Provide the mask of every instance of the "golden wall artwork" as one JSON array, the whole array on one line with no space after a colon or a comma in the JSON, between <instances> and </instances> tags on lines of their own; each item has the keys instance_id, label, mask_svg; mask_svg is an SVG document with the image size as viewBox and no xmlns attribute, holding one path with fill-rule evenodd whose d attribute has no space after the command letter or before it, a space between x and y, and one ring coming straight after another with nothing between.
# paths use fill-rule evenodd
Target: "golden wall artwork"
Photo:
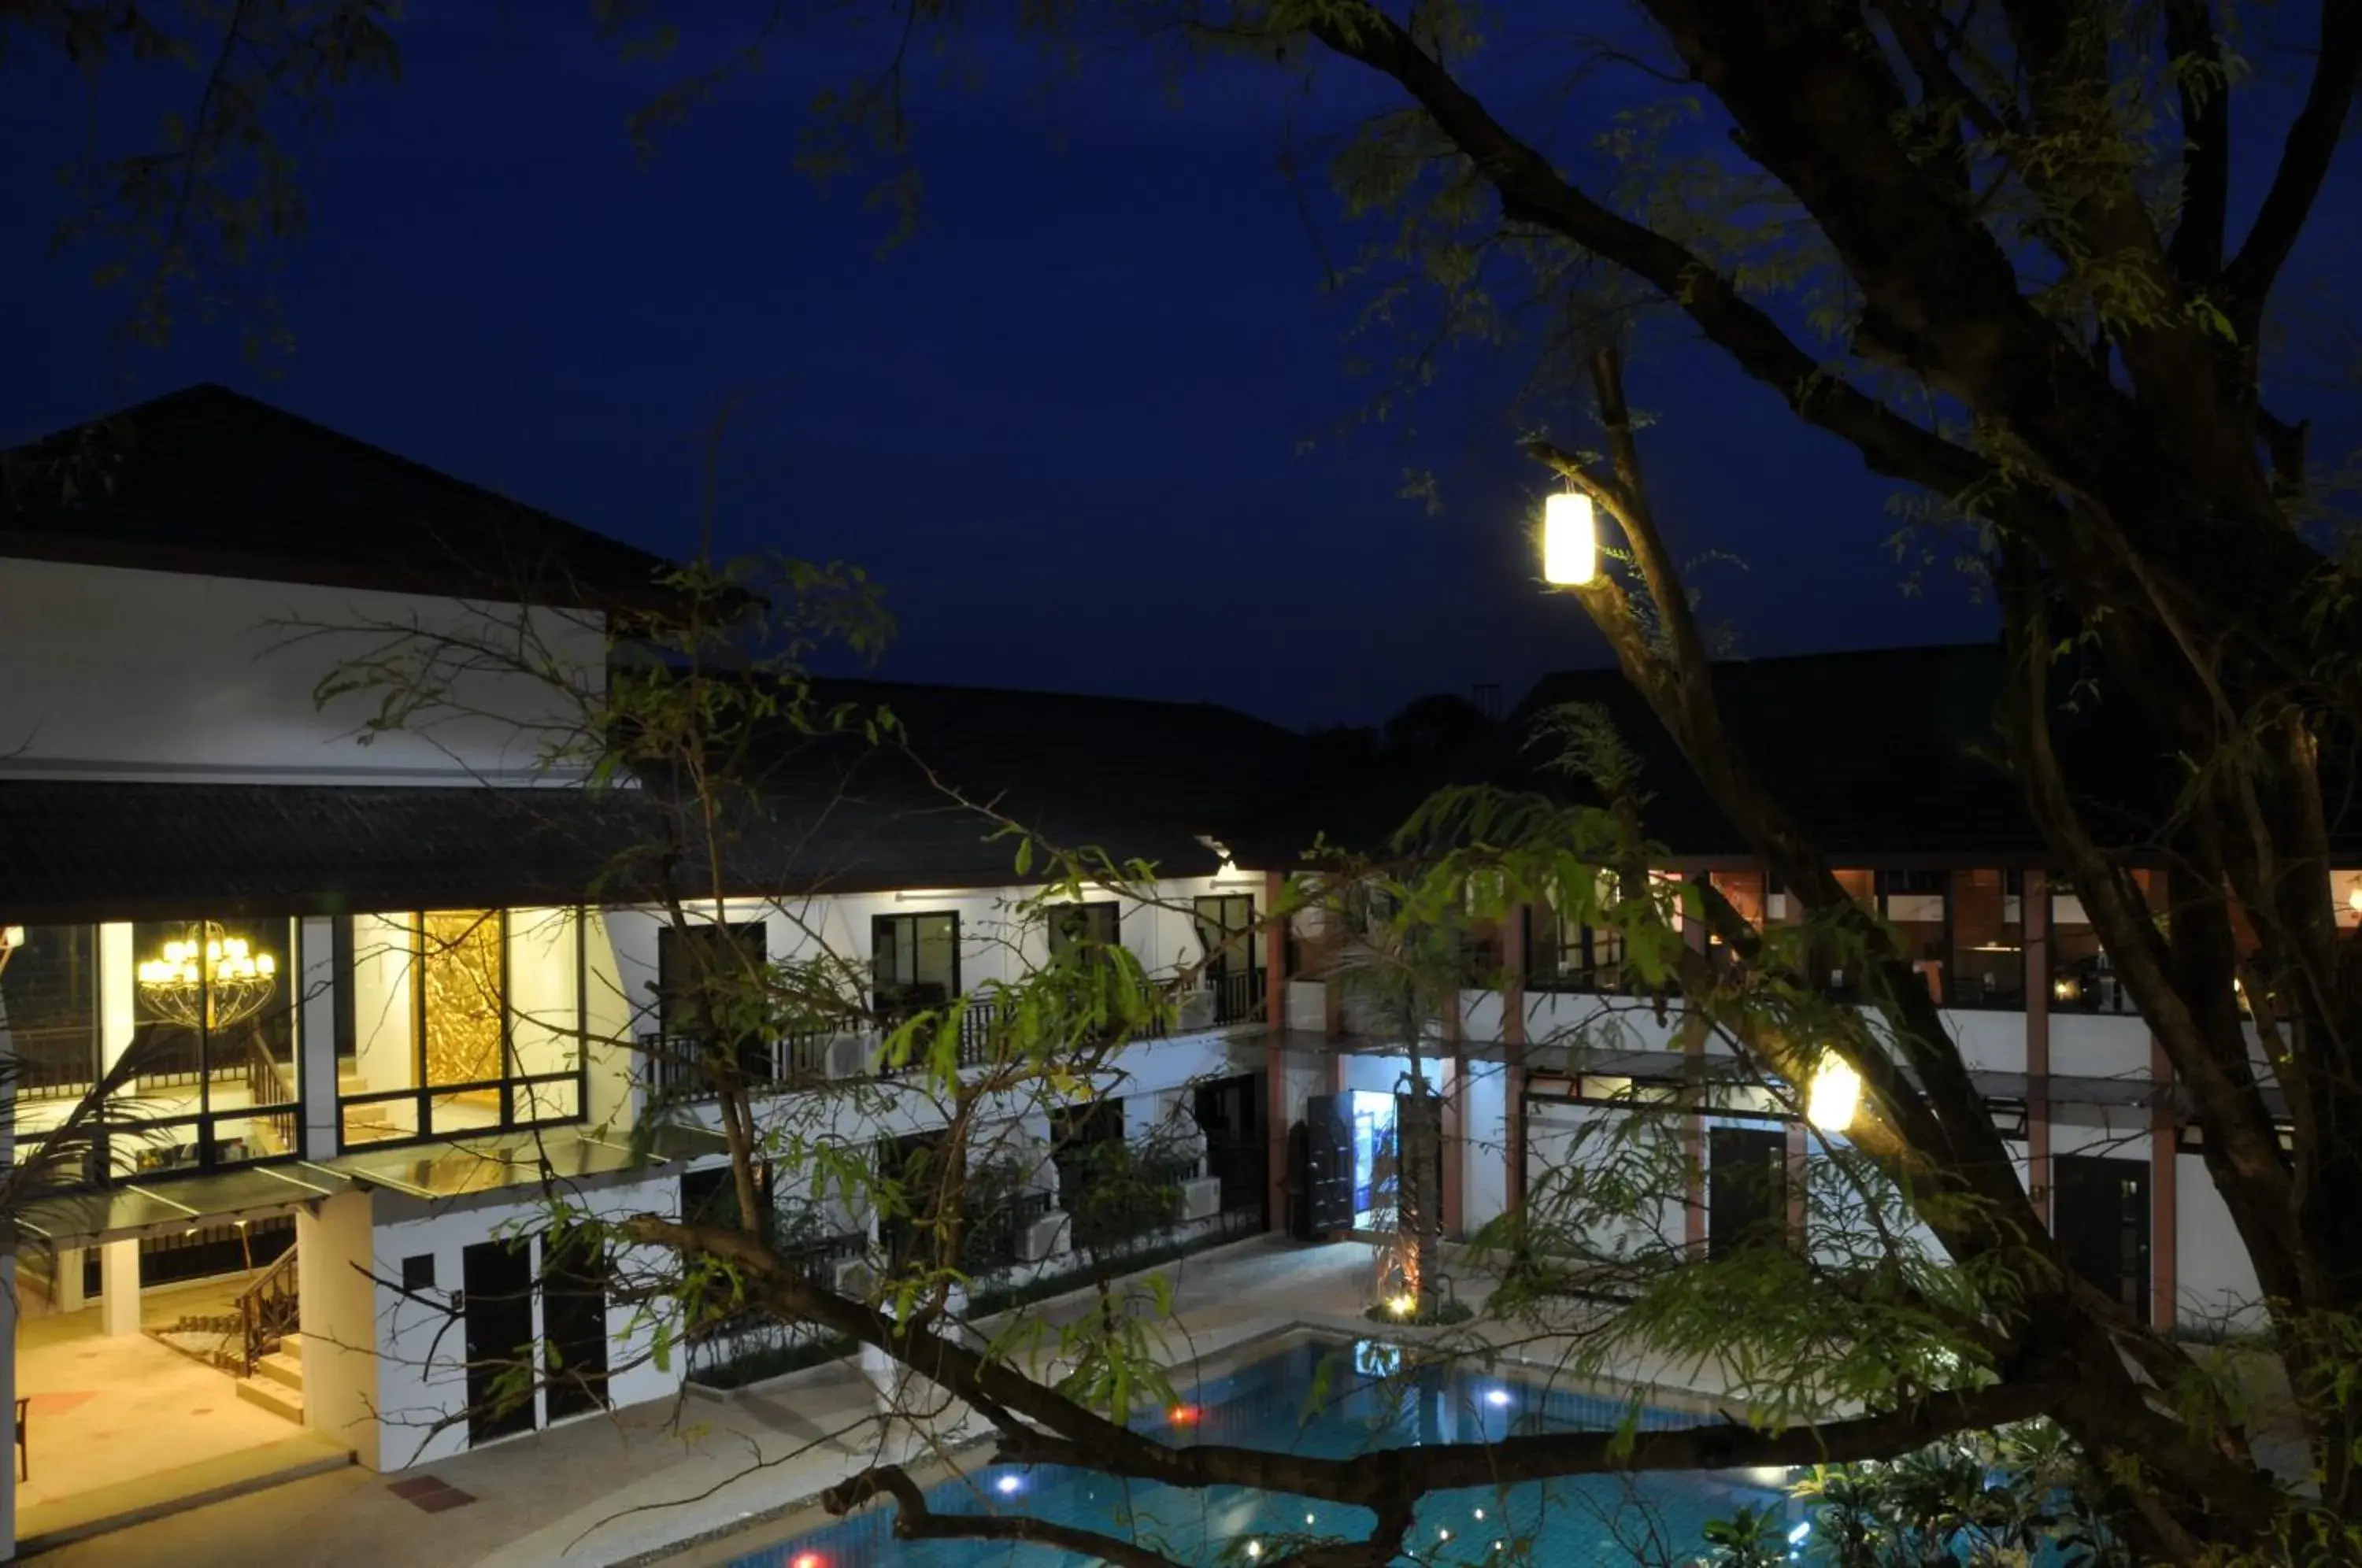
<instances>
[{"instance_id":1,"label":"golden wall artwork","mask_svg":"<svg viewBox=\"0 0 2362 1568\"><path fill-rule=\"evenodd\" d=\"M424 917L425 1055L428 1085L472 1083L502 1077L502 925L496 911L428 911Z\"/></svg>"}]
</instances>

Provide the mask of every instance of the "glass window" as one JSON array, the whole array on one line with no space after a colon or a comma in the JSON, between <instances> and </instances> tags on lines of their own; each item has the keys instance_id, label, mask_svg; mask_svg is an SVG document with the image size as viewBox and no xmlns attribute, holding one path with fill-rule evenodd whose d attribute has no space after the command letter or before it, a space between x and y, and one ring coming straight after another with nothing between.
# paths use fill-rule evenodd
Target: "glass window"
<instances>
[{"instance_id":1,"label":"glass window","mask_svg":"<svg viewBox=\"0 0 2362 1568\"><path fill-rule=\"evenodd\" d=\"M210 1168L301 1154L293 924L287 920L199 921L103 925L96 932L99 1057L104 1064L131 1063L113 1112L138 1129L109 1137L106 1174L118 1176L187 1167Z\"/></svg>"},{"instance_id":2,"label":"glass window","mask_svg":"<svg viewBox=\"0 0 2362 1568\"><path fill-rule=\"evenodd\" d=\"M1049 951L1054 960L1063 960L1079 950L1108 949L1120 945L1120 905L1113 900L1052 906L1045 913Z\"/></svg>"},{"instance_id":3,"label":"glass window","mask_svg":"<svg viewBox=\"0 0 2362 1568\"><path fill-rule=\"evenodd\" d=\"M1552 904L1546 900L1529 906L1529 983L1538 988L1591 992L1613 991L1619 986L1625 959L1625 942L1622 931L1599 929L1561 919Z\"/></svg>"},{"instance_id":4,"label":"glass window","mask_svg":"<svg viewBox=\"0 0 2362 1568\"><path fill-rule=\"evenodd\" d=\"M101 1024L97 930L86 924L24 927L21 941L0 955L0 1034L5 1034L17 1066L12 1108L15 1138L22 1149L60 1125L95 1082L101 1058Z\"/></svg>"},{"instance_id":5,"label":"glass window","mask_svg":"<svg viewBox=\"0 0 2362 1568\"><path fill-rule=\"evenodd\" d=\"M460 1134L579 1117L581 1047L581 920L572 909L529 909L510 911L477 910L355 917L353 948L354 1051L340 1107L341 1141L346 1146Z\"/></svg>"},{"instance_id":6,"label":"glass window","mask_svg":"<svg viewBox=\"0 0 2362 1568\"><path fill-rule=\"evenodd\" d=\"M958 916L953 912L876 916L873 920L873 966L877 1011L890 1021L923 1010L944 1006L960 993L958 955Z\"/></svg>"},{"instance_id":7,"label":"glass window","mask_svg":"<svg viewBox=\"0 0 2362 1568\"><path fill-rule=\"evenodd\" d=\"M2136 1010L2130 998L2125 994L2079 897L2066 878L2054 878L2050 887L2050 1006L2058 1010L2122 1013ZM2153 911L2162 887L2147 869L2135 869L2129 874Z\"/></svg>"},{"instance_id":8,"label":"glass window","mask_svg":"<svg viewBox=\"0 0 2362 1568\"><path fill-rule=\"evenodd\" d=\"M1959 1007L2016 1008L2023 1005L2025 978L2021 876L2014 870L1959 870L1952 873L1952 958L1947 1001Z\"/></svg>"},{"instance_id":9,"label":"glass window","mask_svg":"<svg viewBox=\"0 0 2362 1568\"><path fill-rule=\"evenodd\" d=\"M1893 932L1903 957L1926 982L1932 996L1940 1003L1947 999L1945 968L1950 946L1948 910L1949 872L1932 869L1888 869L1878 874L1880 912Z\"/></svg>"},{"instance_id":10,"label":"glass window","mask_svg":"<svg viewBox=\"0 0 2362 1568\"><path fill-rule=\"evenodd\" d=\"M1256 907L1253 894L1198 896L1194 902L1194 922L1207 960L1201 985L1211 995L1215 1022L1225 1024L1253 1021L1264 1008L1265 945L1256 929Z\"/></svg>"},{"instance_id":11,"label":"glass window","mask_svg":"<svg viewBox=\"0 0 2362 1568\"><path fill-rule=\"evenodd\" d=\"M1860 978L1859 955L1849 952L1847 944L1827 931L1815 931L1802 957L1807 982L1836 999L1850 999L1859 995ZM1878 874L1869 869L1836 869L1831 874L1842 891L1864 907L1874 911L1879 908ZM1806 917L1803 903L1775 880L1767 890L1767 917L1774 923L1803 924Z\"/></svg>"}]
</instances>

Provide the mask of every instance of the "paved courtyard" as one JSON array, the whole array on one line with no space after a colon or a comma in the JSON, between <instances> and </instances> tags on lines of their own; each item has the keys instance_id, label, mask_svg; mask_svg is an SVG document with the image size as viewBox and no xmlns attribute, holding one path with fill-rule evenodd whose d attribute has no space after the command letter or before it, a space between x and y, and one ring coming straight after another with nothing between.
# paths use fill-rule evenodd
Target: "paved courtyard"
<instances>
[{"instance_id":1,"label":"paved courtyard","mask_svg":"<svg viewBox=\"0 0 2362 1568\"><path fill-rule=\"evenodd\" d=\"M174 1568L297 1568L382 1564L386 1568L520 1568L548 1564L603 1568L704 1544L696 1559L727 1557L709 1544L713 1535L794 1511L876 1452L875 1394L856 1367L842 1364L811 1369L722 1399L693 1396L501 1443L403 1476L381 1476L355 1468L302 1480L61 1548L41 1559L48 1568L115 1568L165 1563ZM1296 1324L1366 1332L1360 1312L1371 1286L1371 1249L1359 1243L1302 1249L1262 1238L1201 1255L1162 1271L1178 1283L1173 1361L1214 1353ZM1036 1309L1060 1314L1081 1309L1072 1302ZM749 1551L767 1539L757 1532L743 1542Z\"/></svg>"},{"instance_id":2,"label":"paved courtyard","mask_svg":"<svg viewBox=\"0 0 2362 1568\"><path fill-rule=\"evenodd\" d=\"M146 1507L165 1499L203 1494L285 1469L313 1466L345 1451L283 1418L239 1397L234 1379L142 1334L105 1336L94 1308L25 1319L17 1331L17 1392L28 1400L28 1476L17 1486L18 1537L28 1540ZM217 1285L180 1291L153 1291L142 1303L149 1327L169 1326L185 1312L218 1311L230 1290Z\"/></svg>"}]
</instances>

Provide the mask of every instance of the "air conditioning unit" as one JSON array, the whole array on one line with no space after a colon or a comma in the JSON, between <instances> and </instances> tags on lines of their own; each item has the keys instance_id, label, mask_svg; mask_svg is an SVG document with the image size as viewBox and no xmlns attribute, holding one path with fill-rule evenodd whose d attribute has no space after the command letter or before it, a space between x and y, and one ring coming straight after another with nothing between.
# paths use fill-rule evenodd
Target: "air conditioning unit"
<instances>
[{"instance_id":1,"label":"air conditioning unit","mask_svg":"<svg viewBox=\"0 0 2362 1568\"><path fill-rule=\"evenodd\" d=\"M835 1035L828 1043L825 1055L825 1074L831 1081L863 1077L869 1075L870 1067L871 1042L866 1035L855 1032Z\"/></svg>"},{"instance_id":2,"label":"air conditioning unit","mask_svg":"<svg viewBox=\"0 0 2362 1568\"><path fill-rule=\"evenodd\" d=\"M875 1281L869 1261L864 1256L840 1259L833 1265L831 1287L840 1295L859 1299L867 1296Z\"/></svg>"},{"instance_id":3,"label":"air conditioning unit","mask_svg":"<svg viewBox=\"0 0 2362 1568\"><path fill-rule=\"evenodd\" d=\"M1181 1188L1182 1199L1180 1218L1184 1220L1197 1220L1213 1218L1220 1211L1221 1194L1220 1177L1198 1177L1183 1183Z\"/></svg>"},{"instance_id":4,"label":"air conditioning unit","mask_svg":"<svg viewBox=\"0 0 2362 1568\"><path fill-rule=\"evenodd\" d=\"M1216 1010L1216 996L1210 987L1186 991L1179 999L1175 1027L1175 1032L1192 1032L1213 1028Z\"/></svg>"},{"instance_id":5,"label":"air conditioning unit","mask_svg":"<svg viewBox=\"0 0 2362 1568\"><path fill-rule=\"evenodd\" d=\"M1054 1210L1028 1225L1018 1238L1017 1253L1021 1261L1037 1262L1069 1251L1069 1217L1062 1211Z\"/></svg>"}]
</instances>

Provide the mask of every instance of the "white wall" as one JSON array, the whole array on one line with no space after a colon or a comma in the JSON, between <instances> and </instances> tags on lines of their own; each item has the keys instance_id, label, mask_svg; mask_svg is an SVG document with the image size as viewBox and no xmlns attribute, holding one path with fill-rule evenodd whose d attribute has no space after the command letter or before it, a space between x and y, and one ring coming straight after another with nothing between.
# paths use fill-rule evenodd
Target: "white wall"
<instances>
[{"instance_id":1,"label":"white wall","mask_svg":"<svg viewBox=\"0 0 2362 1568\"><path fill-rule=\"evenodd\" d=\"M1506 1091L1507 1074L1503 1064L1472 1059L1460 1087L1462 1137L1470 1143L1461 1211L1464 1229L1472 1231L1501 1215L1507 1208L1507 1169L1509 1156Z\"/></svg>"},{"instance_id":2,"label":"white wall","mask_svg":"<svg viewBox=\"0 0 2362 1568\"><path fill-rule=\"evenodd\" d=\"M2049 1017L2050 1071L2054 1076L2103 1077L2147 1080L2151 1069L2150 1036L2146 1021L2140 1016L2055 1011Z\"/></svg>"},{"instance_id":3,"label":"white wall","mask_svg":"<svg viewBox=\"0 0 2362 1568\"><path fill-rule=\"evenodd\" d=\"M466 1247L530 1232L546 1222L546 1209L527 1195L516 1202L435 1210L397 1198L381 1198L381 1221L371 1240L375 1275L379 1470L400 1470L451 1455L468 1449L466 1357L463 1331L447 1309L450 1292L462 1287ZM660 1369L650 1355L657 1329L653 1320L635 1322L645 1309L612 1302L608 1309L610 1397L617 1408L673 1397L679 1389L684 1367L677 1353ZM678 1170L640 1181L574 1195L575 1201L594 1214L612 1220L644 1212L677 1219L679 1212ZM438 1300L415 1300L396 1287L405 1257L433 1255ZM658 1267L661 1260L624 1257L617 1268L624 1275ZM538 1297L534 1318L536 1340L542 1331ZM412 1217L388 1221L392 1214L404 1210Z\"/></svg>"},{"instance_id":4,"label":"white wall","mask_svg":"<svg viewBox=\"0 0 2362 1568\"><path fill-rule=\"evenodd\" d=\"M2177 1154L2176 1185L2176 1324L2188 1329L2221 1326L2252 1331L2264 1321L2259 1286L2250 1259L2201 1154Z\"/></svg>"},{"instance_id":5,"label":"white wall","mask_svg":"<svg viewBox=\"0 0 2362 1568\"><path fill-rule=\"evenodd\" d=\"M304 1425L312 1430L352 1448L362 1466L383 1468L380 1409L377 1291L369 1274L373 1263L370 1196L347 1191L297 1213L298 1285L304 1386Z\"/></svg>"},{"instance_id":6,"label":"white wall","mask_svg":"<svg viewBox=\"0 0 2362 1568\"><path fill-rule=\"evenodd\" d=\"M1502 993L1491 990L1465 989L1460 993L1460 1039L1473 1043L1497 1043L1503 1038L1504 999Z\"/></svg>"},{"instance_id":7,"label":"white wall","mask_svg":"<svg viewBox=\"0 0 2362 1568\"><path fill-rule=\"evenodd\" d=\"M571 721L557 688L524 675L480 673L462 681L456 695L473 713L355 745L354 731L373 711L374 700L356 693L319 710L313 690L325 675L385 642L385 636L347 630L291 644L290 620L338 628L413 624L475 636L524 624L517 606L471 606L458 600L14 558L0 572L0 661L11 673L0 686L0 777L420 783L530 780L549 725ZM577 688L596 690L603 685L604 635L591 617L537 610L530 624Z\"/></svg>"},{"instance_id":8,"label":"white wall","mask_svg":"<svg viewBox=\"0 0 2362 1568\"><path fill-rule=\"evenodd\" d=\"M1970 1071L2019 1074L2026 1072L2026 1018L2021 1010L1949 1009L1941 1013L1946 1026Z\"/></svg>"},{"instance_id":9,"label":"white wall","mask_svg":"<svg viewBox=\"0 0 2362 1568\"><path fill-rule=\"evenodd\" d=\"M1583 1171L1598 1169L1611 1161L1636 1158L1638 1152L1611 1144L1610 1124L1628 1114L1620 1110L1529 1098L1528 1104L1526 1189L1530 1198L1551 1194L1565 1195ZM1611 1255L1631 1255L1662 1245L1681 1245L1686 1234L1685 1213L1678 1195L1669 1194L1661 1201L1622 1221L1605 1226L1589 1237L1591 1243ZM1564 1223L1566 1209L1544 1198L1547 1207L1540 1217L1553 1224ZM1660 1121L1662 1138L1677 1136L1675 1122Z\"/></svg>"}]
</instances>

